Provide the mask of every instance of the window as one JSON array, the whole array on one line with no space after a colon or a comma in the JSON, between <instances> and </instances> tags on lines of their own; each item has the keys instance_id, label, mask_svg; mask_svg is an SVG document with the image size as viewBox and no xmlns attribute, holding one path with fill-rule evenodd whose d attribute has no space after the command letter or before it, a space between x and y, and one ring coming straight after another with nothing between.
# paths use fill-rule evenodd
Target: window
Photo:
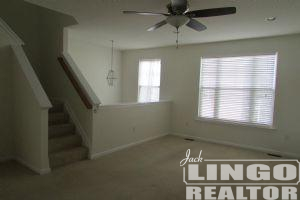
<instances>
[{"instance_id":1,"label":"window","mask_svg":"<svg viewBox=\"0 0 300 200\"><path fill-rule=\"evenodd\" d=\"M202 58L199 87L199 100L198 117L220 121L225 121L257 125L271 127L273 126L273 118L275 94L277 59L277 54L271 55L248 56L240 57L206 58Z\"/></svg>"},{"instance_id":2,"label":"window","mask_svg":"<svg viewBox=\"0 0 300 200\"><path fill-rule=\"evenodd\" d=\"M160 93L160 84L161 64L161 60L156 59L154 60L141 60L139 64L139 83L138 94L139 92L138 98L138 102L154 102L159 101Z\"/></svg>"}]
</instances>

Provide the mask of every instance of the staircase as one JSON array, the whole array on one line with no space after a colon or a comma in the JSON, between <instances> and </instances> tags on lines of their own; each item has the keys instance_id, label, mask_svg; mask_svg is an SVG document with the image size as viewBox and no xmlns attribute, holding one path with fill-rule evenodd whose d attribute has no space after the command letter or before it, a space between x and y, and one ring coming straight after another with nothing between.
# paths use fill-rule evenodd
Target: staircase
<instances>
[{"instance_id":1,"label":"staircase","mask_svg":"<svg viewBox=\"0 0 300 200\"><path fill-rule=\"evenodd\" d=\"M63 103L59 102L53 102L53 107L49 111L49 157L50 167L54 168L66 165L72 163L87 159L88 149L82 145L82 139L80 135L76 133L76 129L69 116L67 112Z\"/></svg>"}]
</instances>

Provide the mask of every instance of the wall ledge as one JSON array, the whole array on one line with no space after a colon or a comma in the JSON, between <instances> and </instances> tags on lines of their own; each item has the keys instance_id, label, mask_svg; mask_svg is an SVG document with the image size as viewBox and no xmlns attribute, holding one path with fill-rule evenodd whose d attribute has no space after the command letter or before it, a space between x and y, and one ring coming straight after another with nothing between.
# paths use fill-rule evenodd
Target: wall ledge
<instances>
[{"instance_id":1,"label":"wall ledge","mask_svg":"<svg viewBox=\"0 0 300 200\"><path fill-rule=\"evenodd\" d=\"M142 103L136 102L122 103L110 104L102 105L101 104L100 109L105 108L103 109L107 108L111 108L126 107L135 107L140 106L155 105L167 103L171 103L173 101L167 100L160 100L162 101L154 102L150 102Z\"/></svg>"},{"instance_id":2,"label":"wall ledge","mask_svg":"<svg viewBox=\"0 0 300 200\"><path fill-rule=\"evenodd\" d=\"M21 46L25 44L24 43L18 36L8 25L0 16L0 28L9 36L11 45L17 45Z\"/></svg>"},{"instance_id":3,"label":"wall ledge","mask_svg":"<svg viewBox=\"0 0 300 200\"><path fill-rule=\"evenodd\" d=\"M12 49L21 68L25 76L31 87L36 98L39 103L40 107L43 108L48 109L52 107L52 105L45 92L42 86L33 69L31 64L28 59L24 51L22 45L23 47L24 43L18 36L2 18L0 18L0 29L6 33L9 38Z\"/></svg>"},{"instance_id":4,"label":"wall ledge","mask_svg":"<svg viewBox=\"0 0 300 200\"><path fill-rule=\"evenodd\" d=\"M12 46L13 51L19 64L21 69L25 76L27 81L28 81L31 88L39 104L42 109L48 109L52 107L52 105L48 97L41 84L32 67L22 47L20 46Z\"/></svg>"}]
</instances>

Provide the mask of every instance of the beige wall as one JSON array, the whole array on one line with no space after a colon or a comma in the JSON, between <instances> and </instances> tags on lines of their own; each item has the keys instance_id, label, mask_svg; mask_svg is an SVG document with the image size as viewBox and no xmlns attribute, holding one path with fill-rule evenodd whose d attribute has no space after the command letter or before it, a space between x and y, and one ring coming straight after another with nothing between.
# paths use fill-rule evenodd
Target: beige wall
<instances>
[{"instance_id":1,"label":"beige wall","mask_svg":"<svg viewBox=\"0 0 300 200\"><path fill-rule=\"evenodd\" d=\"M39 41L40 49L40 65L39 69L40 78L47 93L51 97L63 97L67 89L71 91L67 93L75 92L74 89L62 68L57 59L62 54L63 48L63 28L77 23L73 17L56 12L48 9L40 8L40 19L42 22L40 26L40 43Z\"/></svg>"},{"instance_id":2,"label":"beige wall","mask_svg":"<svg viewBox=\"0 0 300 200\"><path fill-rule=\"evenodd\" d=\"M0 49L0 105L0 157L0 161L13 157L13 143L12 120L12 115L13 105L12 101L13 95L12 70L11 66L12 64L11 56L13 55L9 46L2 46L1 44Z\"/></svg>"},{"instance_id":3,"label":"beige wall","mask_svg":"<svg viewBox=\"0 0 300 200\"><path fill-rule=\"evenodd\" d=\"M0 135L0 160L15 159L27 166L38 173L45 173L49 172L48 153L48 108L42 108L30 84L26 78L24 70L20 65L21 61L16 58L15 53L10 46L0 47L0 109L1 113L0 118L0 126L1 130Z\"/></svg>"},{"instance_id":4,"label":"beige wall","mask_svg":"<svg viewBox=\"0 0 300 200\"><path fill-rule=\"evenodd\" d=\"M0 16L14 31L25 43L24 49L33 67L38 75L40 75L38 69L41 66L39 65L40 59L40 48L39 44L40 36L40 30L39 26L41 22L40 20L39 7L25 2L22 0L2 0L0 3Z\"/></svg>"},{"instance_id":5,"label":"beige wall","mask_svg":"<svg viewBox=\"0 0 300 200\"><path fill-rule=\"evenodd\" d=\"M98 44L92 43L87 40L82 36L77 34L74 30L70 29L68 32L68 51L81 71L83 75L86 79L100 100L102 104L112 104L116 103L121 102L121 52L117 50L114 51L114 61L113 69L118 80L116 80L113 87L108 86L107 79L107 73L110 68L111 64L111 48L102 46ZM109 40L107 43L109 44Z\"/></svg>"},{"instance_id":6,"label":"beige wall","mask_svg":"<svg viewBox=\"0 0 300 200\"><path fill-rule=\"evenodd\" d=\"M72 17L61 13L44 8L20 0L0 1L0 16L25 43L24 49L27 55L29 60L33 67L49 97L56 97L61 96L61 89L68 81L56 58L62 54L63 36L63 27L77 24L76 20Z\"/></svg>"},{"instance_id":7,"label":"beige wall","mask_svg":"<svg viewBox=\"0 0 300 200\"><path fill-rule=\"evenodd\" d=\"M87 136L88 140L91 140L92 135L93 123L93 111L87 109L82 101L59 63L56 59L62 54L63 50L63 31L64 27L70 26L77 23L73 17L66 15L53 11L46 9L41 8L41 19L43 23L40 28L40 35L41 39L40 43L41 49L41 66L39 70L41 75L40 78L47 93L50 98L54 98L66 102L72 109L79 121Z\"/></svg>"},{"instance_id":8,"label":"beige wall","mask_svg":"<svg viewBox=\"0 0 300 200\"><path fill-rule=\"evenodd\" d=\"M24 49L25 49L30 61L39 77L47 93L51 97L67 97L73 101L69 102L80 105L73 110L80 110L83 106L73 88L66 77L61 67L58 63L57 58L62 51L62 37L63 27L76 23L73 17L68 16L36 6L26 3L22 0L11 0L0 3L0 15L7 23L25 43ZM13 74L13 108L14 112L12 122L13 127L15 152L14 157L21 162L38 173L43 173L48 172L49 168L48 161L48 109L42 109L36 99L32 90L20 68L15 66L19 65L15 63ZM92 121L91 118L89 127L92 129Z\"/></svg>"},{"instance_id":9,"label":"beige wall","mask_svg":"<svg viewBox=\"0 0 300 200\"><path fill-rule=\"evenodd\" d=\"M13 68L13 105L13 129L14 135L15 153L15 157L17 160L33 170L41 174L49 172L48 151L48 108L41 109L40 105L35 96L29 83L19 65L18 61L14 58L13 65L10 66Z\"/></svg>"},{"instance_id":10,"label":"beige wall","mask_svg":"<svg viewBox=\"0 0 300 200\"><path fill-rule=\"evenodd\" d=\"M300 86L300 80L299 76L300 72L299 60L300 54L300 35L246 40L214 43L195 45L181 46L178 50L174 47L127 51L123 52L123 101L127 102L136 101L137 97L138 71L138 61L142 58L162 58L162 64L161 99L170 99L174 102L172 109L172 132L175 134L188 135L223 142L246 146L263 150L267 149L280 152L294 155L299 157L300 150L299 146L300 138L300 125L299 121L300 117L299 107L300 97L298 90ZM276 111L275 121L276 129L272 130L244 126L205 122L194 120L197 112L198 81L201 56L227 56L266 53L279 52L278 71L278 81L275 112Z\"/></svg>"},{"instance_id":11,"label":"beige wall","mask_svg":"<svg viewBox=\"0 0 300 200\"><path fill-rule=\"evenodd\" d=\"M60 56L62 52L63 42L63 28L72 25L77 24L76 20L72 17L58 12L27 3L21 0L0 1L0 17L4 19L7 23L25 43L24 47L30 61L42 84L42 85L50 99L55 98L65 101L71 106L87 135L91 136L92 132L92 110L87 110L57 60L58 56Z\"/></svg>"},{"instance_id":12,"label":"beige wall","mask_svg":"<svg viewBox=\"0 0 300 200\"><path fill-rule=\"evenodd\" d=\"M24 2L23 0L11 0L7 1L0 1L0 16L16 33L27 45L24 48L36 72L39 65L39 34L38 27L39 23L38 11L38 7ZM1 67L0 78L1 96L0 105L1 109L0 124L1 130L0 149L0 160L2 156L7 156L11 157L14 156L14 145L12 137L12 126L14 126L12 118L12 112L11 108L13 103L12 98L13 93L12 84L13 84L12 77L13 77L12 70L12 64L10 61L10 65L3 65L4 60L2 56L4 52L1 50L0 57ZM4 140L3 135L9 136ZM11 52L10 48L5 54L7 54L7 52Z\"/></svg>"},{"instance_id":13,"label":"beige wall","mask_svg":"<svg viewBox=\"0 0 300 200\"><path fill-rule=\"evenodd\" d=\"M139 104L126 104L101 106L98 112L94 114L94 131L93 140L92 157L96 157L140 142L162 136L170 133L170 125L171 102L157 102L159 103Z\"/></svg>"}]
</instances>

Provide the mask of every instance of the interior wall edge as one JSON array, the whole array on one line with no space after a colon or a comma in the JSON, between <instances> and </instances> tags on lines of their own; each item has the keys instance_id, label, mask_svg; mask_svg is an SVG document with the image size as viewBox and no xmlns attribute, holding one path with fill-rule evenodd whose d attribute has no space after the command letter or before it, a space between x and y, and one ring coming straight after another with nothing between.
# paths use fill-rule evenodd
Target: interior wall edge
<instances>
[{"instance_id":1,"label":"interior wall edge","mask_svg":"<svg viewBox=\"0 0 300 200\"><path fill-rule=\"evenodd\" d=\"M149 137L149 138L141 140L124 145L123 145L101 152L94 153L90 155L90 158L91 160L99 158L103 156L108 155L112 153L126 149L132 147L148 142L154 140L164 137L171 134L167 133L165 133L165 134Z\"/></svg>"}]
</instances>

